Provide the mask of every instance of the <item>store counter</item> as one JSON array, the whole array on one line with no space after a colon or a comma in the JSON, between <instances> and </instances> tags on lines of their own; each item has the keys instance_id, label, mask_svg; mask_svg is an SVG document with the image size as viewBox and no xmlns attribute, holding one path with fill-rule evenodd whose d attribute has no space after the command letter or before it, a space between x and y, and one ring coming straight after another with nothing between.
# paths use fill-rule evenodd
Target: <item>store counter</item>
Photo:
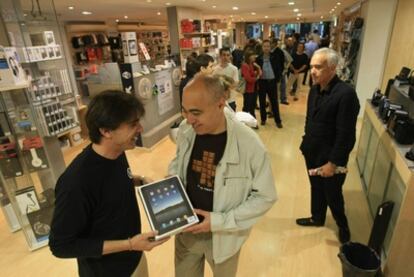
<instances>
[{"instance_id":1,"label":"store counter","mask_svg":"<svg viewBox=\"0 0 414 277\"><path fill-rule=\"evenodd\" d=\"M378 206L385 201L392 201L395 203L394 208L384 243L383 250L386 259L385 270L388 276L408 276L414 272L414 263L411 262L412 245L414 240L414 163L405 158L405 153L412 147L409 145L399 145L388 132L386 126L380 118L377 109L368 101L365 106L365 110L364 115L356 158L362 182L367 198L371 214L374 217L376 213Z\"/></svg>"},{"instance_id":2,"label":"store counter","mask_svg":"<svg viewBox=\"0 0 414 277\"><path fill-rule=\"evenodd\" d=\"M181 120L181 110L179 94L179 87L181 75L181 70L177 67L162 70L138 77L134 77L134 87L137 97L143 101L145 108L145 115L141 123L143 125L142 142L143 146L148 148L152 147L162 139L169 134L171 125Z\"/></svg>"}]
</instances>

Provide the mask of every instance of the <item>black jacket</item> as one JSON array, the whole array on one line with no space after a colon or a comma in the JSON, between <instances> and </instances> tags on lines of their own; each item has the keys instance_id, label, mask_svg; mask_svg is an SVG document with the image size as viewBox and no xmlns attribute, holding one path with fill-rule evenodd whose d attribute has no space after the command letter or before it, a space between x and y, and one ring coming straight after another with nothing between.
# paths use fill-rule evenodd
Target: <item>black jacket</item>
<instances>
[{"instance_id":1,"label":"black jacket","mask_svg":"<svg viewBox=\"0 0 414 277\"><path fill-rule=\"evenodd\" d=\"M351 151L355 143L356 137L356 122L360 107L358 98L354 89L335 76L331 81L326 89L321 94L319 85L316 85L311 88L308 99L307 111L305 127L305 133L300 148L307 162L308 167L320 167L329 161L339 166L346 166Z\"/></svg>"},{"instance_id":2,"label":"black jacket","mask_svg":"<svg viewBox=\"0 0 414 277\"><path fill-rule=\"evenodd\" d=\"M282 50L278 48L275 48L273 52L270 53L270 60L275 78L278 83L281 79L282 74L284 67L284 55ZM258 65L262 68L263 68L263 54L258 57L256 61Z\"/></svg>"}]
</instances>

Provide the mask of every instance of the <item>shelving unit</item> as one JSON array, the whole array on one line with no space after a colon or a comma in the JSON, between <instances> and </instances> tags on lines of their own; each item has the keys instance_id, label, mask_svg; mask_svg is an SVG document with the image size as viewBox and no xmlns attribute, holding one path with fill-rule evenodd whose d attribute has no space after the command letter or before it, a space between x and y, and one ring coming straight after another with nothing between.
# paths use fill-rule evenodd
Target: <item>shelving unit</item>
<instances>
[{"instance_id":1,"label":"shelving unit","mask_svg":"<svg viewBox=\"0 0 414 277\"><path fill-rule=\"evenodd\" d=\"M57 135L66 137L68 143L75 132L80 133L75 92L71 84L68 62L64 56L64 47L52 0L41 1L41 12L40 7L27 11L20 1L10 0L3 0L0 5L0 11L3 19L1 23L9 36L9 51L14 50L23 68L20 72L25 72L28 81L19 85L0 87L0 154L0 183L2 187L1 207L13 232L20 226L25 236L29 249L33 250L48 244L50 225L54 209L54 187L58 178L65 169L65 164Z\"/></svg>"}]
</instances>

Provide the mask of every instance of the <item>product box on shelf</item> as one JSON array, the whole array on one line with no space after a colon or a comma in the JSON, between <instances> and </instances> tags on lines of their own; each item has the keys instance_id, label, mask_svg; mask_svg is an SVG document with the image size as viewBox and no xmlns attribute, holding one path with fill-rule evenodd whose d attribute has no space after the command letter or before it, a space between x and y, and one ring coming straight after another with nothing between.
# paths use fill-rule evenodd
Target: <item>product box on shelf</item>
<instances>
[{"instance_id":1,"label":"product box on shelf","mask_svg":"<svg viewBox=\"0 0 414 277\"><path fill-rule=\"evenodd\" d=\"M40 137L37 133L33 132L34 133L29 133L19 139L19 144L22 150L23 158L25 159L28 166L29 172L33 172L44 169L48 168L48 163L45 151L43 148L43 143Z\"/></svg>"},{"instance_id":2,"label":"product box on shelf","mask_svg":"<svg viewBox=\"0 0 414 277\"><path fill-rule=\"evenodd\" d=\"M40 206L36 194L34 185L23 189L17 190L15 192L15 196L17 204L20 210L21 214L26 215L33 212L40 210Z\"/></svg>"},{"instance_id":3,"label":"product box on shelf","mask_svg":"<svg viewBox=\"0 0 414 277\"><path fill-rule=\"evenodd\" d=\"M50 226L53 215L53 207L44 207L37 211L36 211L26 215L28 219L34 235L37 242L41 242L47 240L49 237L50 230Z\"/></svg>"},{"instance_id":4,"label":"product box on shelf","mask_svg":"<svg viewBox=\"0 0 414 277\"><path fill-rule=\"evenodd\" d=\"M0 138L0 169L1 173L5 179L7 179L21 176L23 175L23 171L17 155L16 143L12 142L8 137Z\"/></svg>"},{"instance_id":5,"label":"product box on shelf","mask_svg":"<svg viewBox=\"0 0 414 277\"><path fill-rule=\"evenodd\" d=\"M122 32L121 35L124 52L124 62L127 63L132 63L137 62L139 61L138 56L138 46L137 42L136 33L134 32Z\"/></svg>"},{"instance_id":6,"label":"product box on shelf","mask_svg":"<svg viewBox=\"0 0 414 277\"><path fill-rule=\"evenodd\" d=\"M18 85L26 83L27 79L24 71L20 64L18 55L16 47L4 47L0 46L0 85Z\"/></svg>"}]
</instances>

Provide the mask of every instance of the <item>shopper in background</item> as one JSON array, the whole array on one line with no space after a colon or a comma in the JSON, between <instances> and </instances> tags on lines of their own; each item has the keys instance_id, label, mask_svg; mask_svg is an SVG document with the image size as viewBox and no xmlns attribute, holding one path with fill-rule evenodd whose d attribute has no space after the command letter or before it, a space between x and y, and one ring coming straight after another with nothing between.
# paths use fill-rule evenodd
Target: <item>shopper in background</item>
<instances>
[{"instance_id":1,"label":"shopper in background","mask_svg":"<svg viewBox=\"0 0 414 277\"><path fill-rule=\"evenodd\" d=\"M202 221L197 225L187 228L184 233L178 234L175 239L175 277L198 277L204 275L204 265L206 260L210 264L214 277L231 277L236 276L239 255L241 247L246 240L252 227L276 201L276 194L269 157L264 146L257 135L249 128L229 114L224 112L226 91L219 77L202 74L197 74L191 82L184 88L183 103L183 115L186 119L181 123L178 135L176 156L169 166L169 174L173 175L178 174L183 181L190 200L195 208L195 212L201 217Z\"/></svg>"},{"instance_id":2,"label":"shopper in background","mask_svg":"<svg viewBox=\"0 0 414 277\"><path fill-rule=\"evenodd\" d=\"M308 57L308 59L309 63L312 58L314 53L319 47L318 43L315 42L313 37L314 37L313 35L309 35L308 40L305 44L305 53ZM303 80L302 84L305 86L308 73L310 71L309 64L304 74ZM312 86L312 79L309 75L309 86Z\"/></svg>"},{"instance_id":3,"label":"shopper in background","mask_svg":"<svg viewBox=\"0 0 414 277\"><path fill-rule=\"evenodd\" d=\"M198 68L197 72L201 72L206 74L210 74L213 72L214 66L215 61L213 57L207 54L199 54L201 55L197 56L196 60L198 67Z\"/></svg>"},{"instance_id":4,"label":"shopper in background","mask_svg":"<svg viewBox=\"0 0 414 277\"><path fill-rule=\"evenodd\" d=\"M142 251L149 251L167 240L153 242L149 239L155 236L156 232L141 233L140 215L133 185L141 184L143 178L133 177L124 151L135 147L137 136L143 131L139 120L144 114L144 108L141 102L134 96L121 91L105 91L94 97L89 105L86 117L86 121L91 142L73 161L59 178L55 190L56 200L49 241L49 246L54 256L61 258L77 258L79 276L129 276L147 276L148 272L145 259Z\"/></svg>"},{"instance_id":5,"label":"shopper in background","mask_svg":"<svg viewBox=\"0 0 414 277\"><path fill-rule=\"evenodd\" d=\"M181 79L181 80L179 87L180 103L181 105L182 99L183 90L185 86L194 76L199 70L200 67L196 60L196 58L190 58L192 59L188 59L186 63L186 68L185 77Z\"/></svg>"},{"instance_id":6,"label":"shopper in background","mask_svg":"<svg viewBox=\"0 0 414 277\"><path fill-rule=\"evenodd\" d=\"M257 58L257 64L262 68L262 74L258 82L259 100L261 121L261 125L265 125L267 119L266 104L266 94L269 100L275 123L278 128L282 128L283 127L279 111L279 104L277 92L277 85L281 78L284 66L284 55L281 50L276 48L274 52L271 52L271 46L269 40L264 40L262 46L262 52L264 53Z\"/></svg>"},{"instance_id":7,"label":"shopper in background","mask_svg":"<svg viewBox=\"0 0 414 277\"><path fill-rule=\"evenodd\" d=\"M243 111L249 113L256 118L255 114L255 110L257 101L256 80L261 76L262 72L260 67L255 63L256 57L255 53L252 51L247 51L245 54L244 62L242 65L241 70L242 76L245 80L246 84L245 88L245 92L243 95Z\"/></svg>"},{"instance_id":8,"label":"shopper in background","mask_svg":"<svg viewBox=\"0 0 414 277\"><path fill-rule=\"evenodd\" d=\"M244 55L244 53L240 46L234 49L232 53L232 61L233 65L235 65L239 70L241 67L241 65L243 61Z\"/></svg>"},{"instance_id":9,"label":"shopper in background","mask_svg":"<svg viewBox=\"0 0 414 277\"><path fill-rule=\"evenodd\" d=\"M350 233L344 207L344 199L342 193L342 187L346 178L346 174L334 174L338 166L346 166L351 151L355 143L356 131L356 122L360 106L355 90L339 79L335 72L339 60L338 55L334 50L327 48L316 50L311 61L311 73L314 84L309 93L304 136L300 148L305 158L307 169L318 169L319 175L309 177L311 186L311 218L300 218L296 220L298 225L307 226L324 226L328 205L339 228L339 241L344 243L350 240Z\"/></svg>"},{"instance_id":10,"label":"shopper in background","mask_svg":"<svg viewBox=\"0 0 414 277\"><path fill-rule=\"evenodd\" d=\"M231 53L229 48L225 47L220 49L219 53L220 57L220 63L214 68L213 72L214 74L223 75L227 76L233 79L234 85L236 85L239 81L239 75L237 67L232 64L231 63ZM227 101L230 107L235 111L236 111L236 91L232 90Z\"/></svg>"},{"instance_id":11,"label":"shopper in background","mask_svg":"<svg viewBox=\"0 0 414 277\"><path fill-rule=\"evenodd\" d=\"M297 94L297 90L300 90L303 78L304 73L307 69L309 61L308 62L308 57L304 52L304 44L299 42L296 53L292 56L293 60L290 66L290 72L288 82L288 89L291 89L290 94L294 97L294 101L298 100ZM296 89L294 86L295 82L297 84Z\"/></svg>"},{"instance_id":12,"label":"shopper in background","mask_svg":"<svg viewBox=\"0 0 414 277\"><path fill-rule=\"evenodd\" d=\"M293 61L293 59L287 50L285 45L283 45L279 48L283 51L284 57L284 65L280 83L280 88L281 94L280 98L281 104L288 105L289 105L289 102L287 101L286 88L287 76L291 62Z\"/></svg>"}]
</instances>

